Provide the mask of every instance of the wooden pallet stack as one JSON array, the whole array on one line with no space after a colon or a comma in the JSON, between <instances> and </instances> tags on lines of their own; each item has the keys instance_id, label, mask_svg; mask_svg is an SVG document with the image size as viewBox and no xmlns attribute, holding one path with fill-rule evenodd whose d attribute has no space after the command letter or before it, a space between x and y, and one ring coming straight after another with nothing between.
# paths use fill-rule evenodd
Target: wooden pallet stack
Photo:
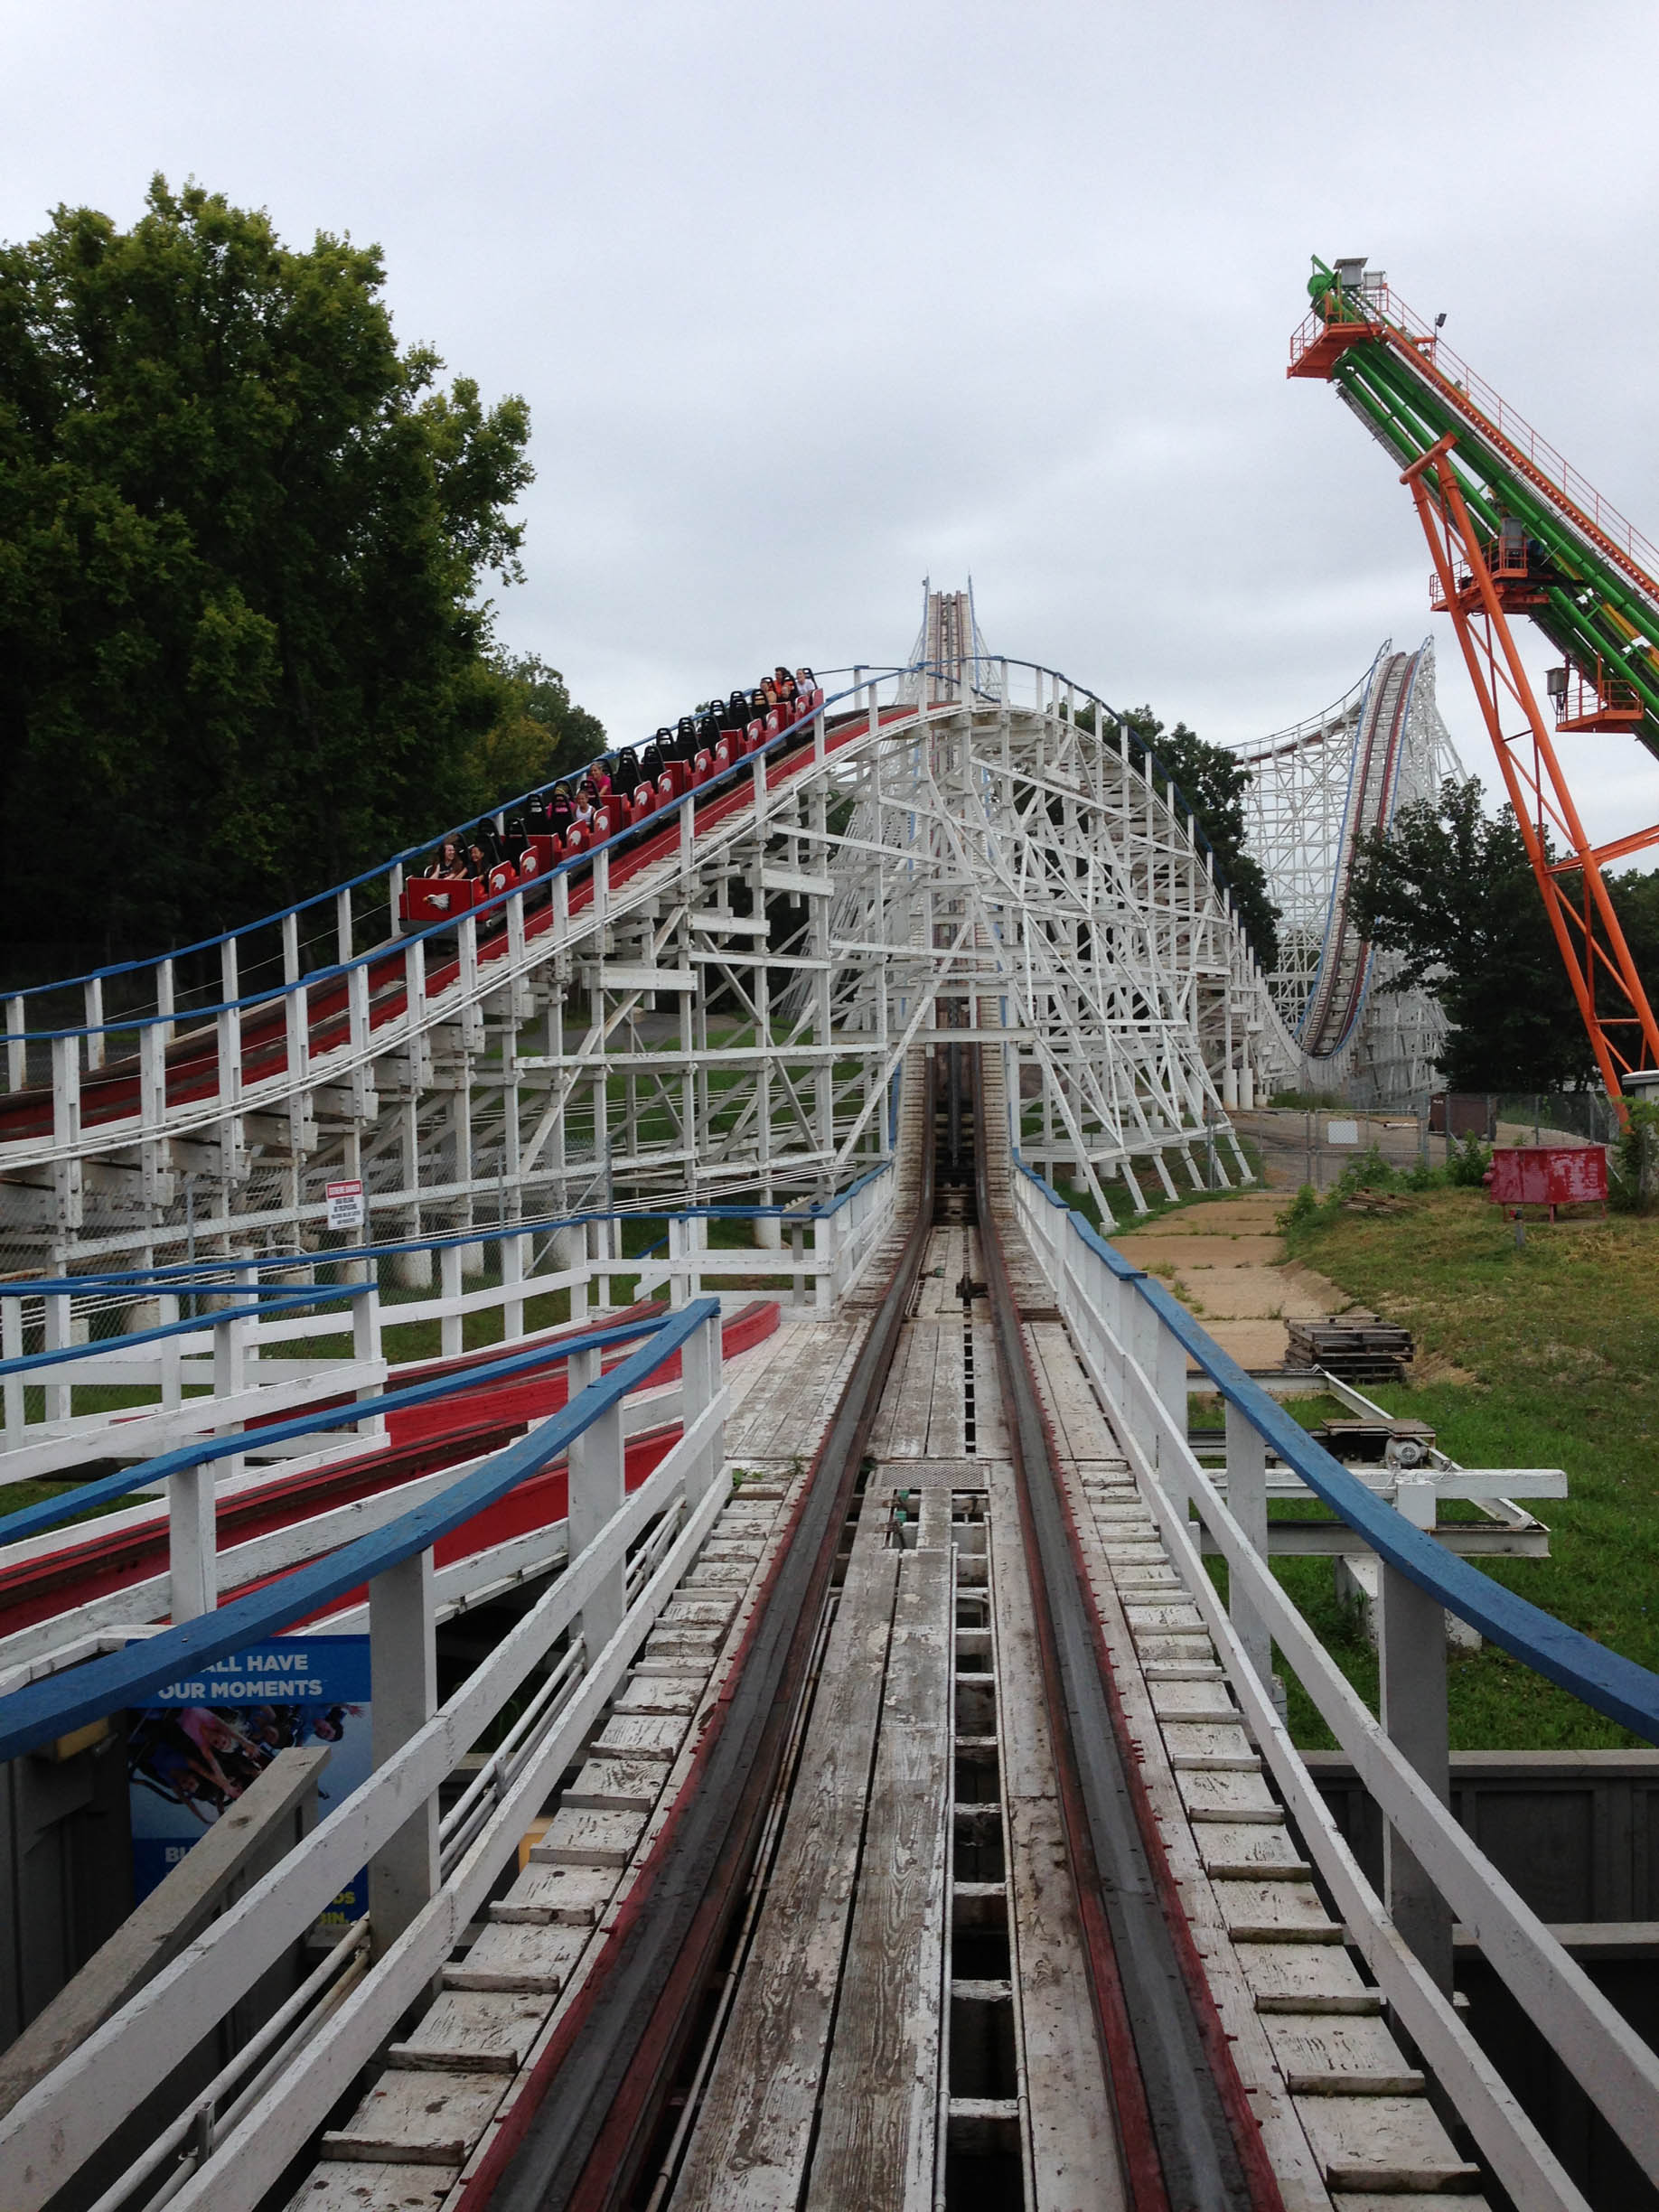
<instances>
[{"instance_id":1,"label":"wooden pallet stack","mask_svg":"<svg viewBox=\"0 0 1659 2212\"><path fill-rule=\"evenodd\" d=\"M1351 1311L1336 1317L1292 1318L1287 1322L1288 1344L1286 1364L1289 1369L1323 1370L1348 1382L1403 1382L1414 1354L1414 1342L1408 1329L1382 1322L1374 1314Z\"/></svg>"}]
</instances>

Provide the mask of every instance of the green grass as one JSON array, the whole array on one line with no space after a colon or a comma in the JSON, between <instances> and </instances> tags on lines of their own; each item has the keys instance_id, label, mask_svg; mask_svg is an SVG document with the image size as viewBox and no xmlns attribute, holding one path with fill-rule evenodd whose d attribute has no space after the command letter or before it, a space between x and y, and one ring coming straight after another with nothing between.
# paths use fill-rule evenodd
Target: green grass
<instances>
[{"instance_id":1,"label":"green grass","mask_svg":"<svg viewBox=\"0 0 1659 2212\"><path fill-rule=\"evenodd\" d=\"M1560 1467L1569 1474L1569 1499L1539 1502L1534 1511L1551 1529L1551 1558L1473 1562L1520 1595L1643 1666L1659 1669L1659 1222L1626 1214L1530 1224L1525 1248L1516 1250L1511 1226L1480 1193L1448 1188L1412 1195L1399 1215L1327 1214L1289 1225L1289 1249L1360 1303L1415 1331L1419 1349L1469 1377L1369 1391L1379 1404L1433 1425L1441 1448L1467 1466ZM1450 1737L1455 1748L1626 1748L1642 1741L1490 1647L1450 1657ZM1376 1703L1376 1660L1335 1598L1328 1562L1281 1561L1275 1570L1362 1694ZM1291 1685L1291 1719L1304 1745L1330 1742L1307 1700Z\"/></svg>"}]
</instances>

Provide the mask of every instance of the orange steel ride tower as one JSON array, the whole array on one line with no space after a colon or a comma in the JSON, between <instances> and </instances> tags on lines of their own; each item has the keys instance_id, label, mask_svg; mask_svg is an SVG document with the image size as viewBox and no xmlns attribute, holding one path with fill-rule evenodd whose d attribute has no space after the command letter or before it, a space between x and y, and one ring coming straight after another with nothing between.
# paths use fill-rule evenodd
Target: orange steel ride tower
<instances>
[{"instance_id":1,"label":"orange steel ride tower","mask_svg":"<svg viewBox=\"0 0 1659 2212\"><path fill-rule=\"evenodd\" d=\"M1548 685L1560 731L1626 728L1659 754L1659 590L1654 550L1392 295L1383 278L1357 261L1338 262L1335 272L1317 261L1309 289L1315 311L1293 338L1288 375L1328 380L1403 466L1434 564L1430 604L1450 614L1563 961L1609 1096L1618 1100L1633 1073L1659 1069L1659 1029L1602 876L1603 865L1659 843L1659 824L1598 848L1588 839L1551 730L1515 645L1509 614L1523 611L1564 653ZM1511 706L1524 717L1524 728L1505 734Z\"/></svg>"}]
</instances>

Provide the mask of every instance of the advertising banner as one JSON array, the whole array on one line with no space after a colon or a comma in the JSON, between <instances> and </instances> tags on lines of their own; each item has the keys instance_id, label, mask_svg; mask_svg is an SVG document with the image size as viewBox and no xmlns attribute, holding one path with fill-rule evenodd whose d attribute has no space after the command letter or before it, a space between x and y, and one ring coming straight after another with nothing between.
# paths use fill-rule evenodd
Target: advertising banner
<instances>
[{"instance_id":1,"label":"advertising banner","mask_svg":"<svg viewBox=\"0 0 1659 2212\"><path fill-rule=\"evenodd\" d=\"M134 1718L127 1748L136 1901L146 1896L283 1748L326 1745L332 1753L320 1779L318 1819L326 1817L371 1772L370 1642L368 1636L300 1633L245 1647L162 1688ZM366 1870L338 1895L323 1917L323 1926L343 1926L368 1910Z\"/></svg>"}]
</instances>

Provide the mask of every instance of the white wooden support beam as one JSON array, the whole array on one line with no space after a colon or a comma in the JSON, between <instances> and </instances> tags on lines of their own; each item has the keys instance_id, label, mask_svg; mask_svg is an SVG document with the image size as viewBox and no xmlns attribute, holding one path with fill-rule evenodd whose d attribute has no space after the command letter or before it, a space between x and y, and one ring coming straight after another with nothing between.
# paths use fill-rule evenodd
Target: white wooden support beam
<instances>
[{"instance_id":1,"label":"white wooden support beam","mask_svg":"<svg viewBox=\"0 0 1659 2212\"><path fill-rule=\"evenodd\" d=\"M1386 1561L1380 1561L1379 1652L1382 1722L1388 1738L1443 1804L1450 1805L1450 1792L1445 1613L1443 1606ZM1433 1879L1392 1824L1384 1823L1384 1890L1389 1911L1400 1933L1431 1978L1448 1996L1452 1991L1453 1915ZM1399 1485L1397 1508L1417 1525L1433 1527L1436 1489L1430 1480Z\"/></svg>"},{"instance_id":2,"label":"white wooden support beam","mask_svg":"<svg viewBox=\"0 0 1659 2212\"><path fill-rule=\"evenodd\" d=\"M366 1295L352 1298L351 1319L354 1362L382 1364L382 1322L377 1261L370 1256L355 1263L358 1279L369 1286ZM375 1413L354 1424L355 1433L361 1438L385 1434L384 1416ZM360 1399L374 1395L380 1384L370 1384L357 1393Z\"/></svg>"},{"instance_id":3,"label":"white wooden support beam","mask_svg":"<svg viewBox=\"0 0 1659 2212\"><path fill-rule=\"evenodd\" d=\"M164 1409L175 1407L183 1403L183 1339L174 1336L162 1340L159 1358L161 1402ZM159 1326L169 1326L181 1319L179 1297L173 1293L162 1293L156 1301Z\"/></svg>"},{"instance_id":4,"label":"white wooden support beam","mask_svg":"<svg viewBox=\"0 0 1659 2212\"><path fill-rule=\"evenodd\" d=\"M217 1555L216 1500L213 1466L199 1466L174 1472L168 1479L169 1546L169 1610L174 1625L217 1609Z\"/></svg>"},{"instance_id":5,"label":"white wooden support beam","mask_svg":"<svg viewBox=\"0 0 1659 2212\"><path fill-rule=\"evenodd\" d=\"M7 1087L14 1092L26 1087L26 1001L21 993L8 998L6 1019L8 1034L7 1049Z\"/></svg>"},{"instance_id":6,"label":"white wooden support beam","mask_svg":"<svg viewBox=\"0 0 1659 2212\"><path fill-rule=\"evenodd\" d=\"M625 1502L623 1407L618 1401L569 1446L567 1495L567 1560L571 1568L599 1538ZM625 1557L619 1551L614 1567L597 1582L581 1614L581 1631L589 1657L602 1650L619 1629L627 1606ZM598 1379L601 1356L596 1349L574 1354L568 1360L570 1401L573 1404L581 1391Z\"/></svg>"},{"instance_id":7,"label":"white wooden support beam","mask_svg":"<svg viewBox=\"0 0 1659 2212\"><path fill-rule=\"evenodd\" d=\"M681 1426L687 1433L719 1396L722 1387L723 1350L720 1317L717 1315L708 1319L687 1343L682 1351ZM725 1461L724 1420L698 1456L697 1467L688 1470L685 1487L689 1509L693 1509L718 1476Z\"/></svg>"},{"instance_id":8,"label":"white wooden support beam","mask_svg":"<svg viewBox=\"0 0 1659 2212\"><path fill-rule=\"evenodd\" d=\"M21 1448L24 1439L24 1401L23 1375L8 1374L4 1381L3 1402L5 1448L9 1451ZM0 1355L9 1362L23 1357L23 1300L15 1297L0 1298Z\"/></svg>"},{"instance_id":9,"label":"white wooden support beam","mask_svg":"<svg viewBox=\"0 0 1659 2212\"><path fill-rule=\"evenodd\" d=\"M1229 1508L1256 1552L1265 1558L1268 1551L1266 1439L1240 1411L1229 1403L1225 1410L1227 1495ZM1270 1632L1253 1604L1242 1578L1229 1578L1229 1610L1236 1634L1258 1675L1270 1690L1272 1676Z\"/></svg>"},{"instance_id":10,"label":"white wooden support beam","mask_svg":"<svg viewBox=\"0 0 1659 2212\"><path fill-rule=\"evenodd\" d=\"M99 974L87 979L84 987L85 1016L87 1030L87 1064L89 1070L102 1068L105 1059L103 979Z\"/></svg>"},{"instance_id":11,"label":"white wooden support beam","mask_svg":"<svg viewBox=\"0 0 1659 2212\"><path fill-rule=\"evenodd\" d=\"M158 963L155 971L157 1013L162 1018L164 1045L172 1041L173 1031L173 1017L175 1009L175 972L173 959L168 957Z\"/></svg>"},{"instance_id":12,"label":"white wooden support beam","mask_svg":"<svg viewBox=\"0 0 1659 2212\"><path fill-rule=\"evenodd\" d=\"M146 1022L139 1031L140 1086L140 1125L146 1135L159 1135L164 1127L165 1116L165 1048L164 1026L156 1022Z\"/></svg>"},{"instance_id":13,"label":"white wooden support beam","mask_svg":"<svg viewBox=\"0 0 1659 2212\"><path fill-rule=\"evenodd\" d=\"M440 1294L446 1308L440 1319L440 1350L442 1357L452 1358L460 1355L464 1347L464 1317L458 1304L462 1292L463 1248L454 1243L443 1247L440 1253Z\"/></svg>"},{"instance_id":14,"label":"white wooden support beam","mask_svg":"<svg viewBox=\"0 0 1659 2212\"><path fill-rule=\"evenodd\" d=\"M53 1037L52 1048L53 1145L58 1150L67 1150L80 1144L81 1131L80 1041L73 1036ZM55 1164L54 1176L58 1213L57 1230L65 1234L81 1227L82 1166L78 1158L60 1158Z\"/></svg>"},{"instance_id":15,"label":"white wooden support beam","mask_svg":"<svg viewBox=\"0 0 1659 2212\"><path fill-rule=\"evenodd\" d=\"M377 1771L416 1736L437 1711L433 1552L428 1549L384 1571L369 1583L372 1759ZM408 1818L370 1861L370 1913L374 1954L381 1958L436 1895L439 1879L438 1798L435 1790L414 1806Z\"/></svg>"},{"instance_id":16,"label":"white wooden support beam","mask_svg":"<svg viewBox=\"0 0 1659 2212\"><path fill-rule=\"evenodd\" d=\"M340 965L347 966L354 957L354 943L351 893L349 886L339 890L336 895L337 959Z\"/></svg>"},{"instance_id":17,"label":"white wooden support beam","mask_svg":"<svg viewBox=\"0 0 1659 2212\"><path fill-rule=\"evenodd\" d=\"M499 1251L503 1289L511 1292L524 1280L527 1253L530 1240L524 1235L510 1235L500 1240ZM503 1341L511 1342L523 1337L525 1302L522 1296L508 1295L502 1300Z\"/></svg>"},{"instance_id":18,"label":"white wooden support beam","mask_svg":"<svg viewBox=\"0 0 1659 2212\"><path fill-rule=\"evenodd\" d=\"M44 1298L44 1348L50 1352L68 1349L71 1342L71 1299L69 1294L52 1294ZM50 1379L54 1373L62 1373L62 1370L47 1370L44 1389L44 1408L47 1422L69 1421L72 1412L72 1386L68 1382Z\"/></svg>"}]
</instances>

